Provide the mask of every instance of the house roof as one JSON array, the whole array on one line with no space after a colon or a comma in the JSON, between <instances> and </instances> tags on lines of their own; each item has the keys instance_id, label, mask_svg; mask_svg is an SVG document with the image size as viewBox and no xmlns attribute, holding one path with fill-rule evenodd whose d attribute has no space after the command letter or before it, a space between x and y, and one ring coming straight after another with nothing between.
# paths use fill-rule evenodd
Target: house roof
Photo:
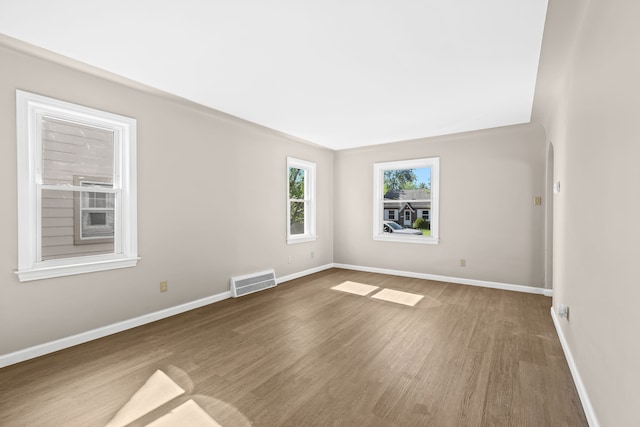
<instances>
[{"instance_id":1,"label":"house roof","mask_svg":"<svg viewBox=\"0 0 640 427\"><path fill-rule=\"evenodd\" d=\"M415 190L390 190L384 195L384 199L389 200L411 201L416 200L421 200L430 199L431 195L430 193L430 189L419 189Z\"/></svg>"},{"instance_id":2,"label":"house roof","mask_svg":"<svg viewBox=\"0 0 640 427\"><path fill-rule=\"evenodd\" d=\"M431 201L427 202L384 202L384 209L394 209L403 210L408 207L412 211L419 209L431 209Z\"/></svg>"}]
</instances>

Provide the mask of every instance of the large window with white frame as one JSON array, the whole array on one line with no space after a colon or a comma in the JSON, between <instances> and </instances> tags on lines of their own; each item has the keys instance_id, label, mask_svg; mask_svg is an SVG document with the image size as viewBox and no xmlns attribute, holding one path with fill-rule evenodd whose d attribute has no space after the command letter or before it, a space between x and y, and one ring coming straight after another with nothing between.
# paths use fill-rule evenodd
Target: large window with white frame
<instances>
[{"instance_id":1,"label":"large window with white frame","mask_svg":"<svg viewBox=\"0 0 640 427\"><path fill-rule=\"evenodd\" d=\"M19 263L17 273L20 281L25 281L134 266L137 262L136 187L136 120L130 118L22 91L16 91L18 171L18 211Z\"/></svg>"},{"instance_id":2,"label":"large window with white frame","mask_svg":"<svg viewBox=\"0 0 640 427\"><path fill-rule=\"evenodd\" d=\"M376 163L374 163L373 240L430 244L437 244L439 240L439 157Z\"/></svg>"},{"instance_id":3,"label":"large window with white frame","mask_svg":"<svg viewBox=\"0 0 640 427\"><path fill-rule=\"evenodd\" d=\"M298 243L316 240L316 197L315 193L316 169L315 163L290 157L287 160L287 243Z\"/></svg>"}]
</instances>

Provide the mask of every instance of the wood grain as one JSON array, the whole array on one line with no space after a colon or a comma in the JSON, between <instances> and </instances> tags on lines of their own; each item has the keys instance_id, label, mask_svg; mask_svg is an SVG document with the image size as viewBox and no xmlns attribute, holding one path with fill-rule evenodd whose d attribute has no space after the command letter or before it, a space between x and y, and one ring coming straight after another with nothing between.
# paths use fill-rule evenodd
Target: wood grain
<instances>
[{"instance_id":1,"label":"wood grain","mask_svg":"<svg viewBox=\"0 0 640 427\"><path fill-rule=\"evenodd\" d=\"M270 290L222 302L0 370L0 426L104 426L148 378L159 368L188 392L131 424L145 425L191 398L223 426L586 426L587 423L549 314L551 299L541 296L469 286L334 269L289 282ZM415 308L329 289L347 280L425 295Z\"/></svg>"}]
</instances>

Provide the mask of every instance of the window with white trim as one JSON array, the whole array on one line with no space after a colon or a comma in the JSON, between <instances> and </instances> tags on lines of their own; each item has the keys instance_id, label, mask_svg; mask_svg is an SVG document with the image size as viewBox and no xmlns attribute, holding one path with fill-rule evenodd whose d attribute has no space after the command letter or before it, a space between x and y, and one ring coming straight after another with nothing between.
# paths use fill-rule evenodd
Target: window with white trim
<instances>
[{"instance_id":1,"label":"window with white trim","mask_svg":"<svg viewBox=\"0 0 640 427\"><path fill-rule=\"evenodd\" d=\"M419 209L418 212L418 216L428 222L430 221L430 210L428 209L423 209L425 210Z\"/></svg>"},{"instance_id":2,"label":"window with white trim","mask_svg":"<svg viewBox=\"0 0 640 427\"><path fill-rule=\"evenodd\" d=\"M33 280L135 266L137 262L136 189L136 120L130 118L22 91L17 91L18 211L19 262L17 274L21 282Z\"/></svg>"},{"instance_id":3,"label":"window with white trim","mask_svg":"<svg viewBox=\"0 0 640 427\"><path fill-rule=\"evenodd\" d=\"M438 226L439 222L439 157L378 163L374 163L374 176L373 225L373 240L431 244L437 244L439 240ZM402 224L385 224L384 221L391 221L391 211L405 209Z\"/></svg>"},{"instance_id":4,"label":"window with white trim","mask_svg":"<svg viewBox=\"0 0 640 427\"><path fill-rule=\"evenodd\" d=\"M385 220L389 220L393 221L398 220L398 209L385 209Z\"/></svg>"},{"instance_id":5,"label":"window with white trim","mask_svg":"<svg viewBox=\"0 0 640 427\"><path fill-rule=\"evenodd\" d=\"M315 163L288 157L287 160L287 243L298 243L316 240L316 222L315 181L316 167Z\"/></svg>"},{"instance_id":6,"label":"window with white trim","mask_svg":"<svg viewBox=\"0 0 640 427\"><path fill-rule=\"evenodd\" d=\"M74 245L86 244L109 243L113 242L115 227L115 199L114 194L91 191L84 191L74 193ZM82 187L94 187L113 188L112 184L102 178L96 177L92 177L74 176L74 185Z\"/></svg>"}]
</instances>

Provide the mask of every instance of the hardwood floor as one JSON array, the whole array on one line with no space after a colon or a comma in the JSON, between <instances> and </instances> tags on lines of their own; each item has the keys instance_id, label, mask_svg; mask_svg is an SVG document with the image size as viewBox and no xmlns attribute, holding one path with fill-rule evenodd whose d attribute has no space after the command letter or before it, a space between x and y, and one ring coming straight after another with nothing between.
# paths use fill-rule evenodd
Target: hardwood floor
<instances>
[{"instance_id":1,"label":"hardwood floor","mask_svg":"<svg viewBox=\"0 0 640 427\"><path fill-rule=\"evenodd\" d=\"M582 426L587 424L549 313L551 298L528 294L376 274L333 269L280 285L272 290L222 302L0 370L0 426L104 426L158 368L187 392L130 424L145 425L191 398L223 426ZM426 295L414 308L329 289L345 280Z\"/></svg>"}]
</instances>

